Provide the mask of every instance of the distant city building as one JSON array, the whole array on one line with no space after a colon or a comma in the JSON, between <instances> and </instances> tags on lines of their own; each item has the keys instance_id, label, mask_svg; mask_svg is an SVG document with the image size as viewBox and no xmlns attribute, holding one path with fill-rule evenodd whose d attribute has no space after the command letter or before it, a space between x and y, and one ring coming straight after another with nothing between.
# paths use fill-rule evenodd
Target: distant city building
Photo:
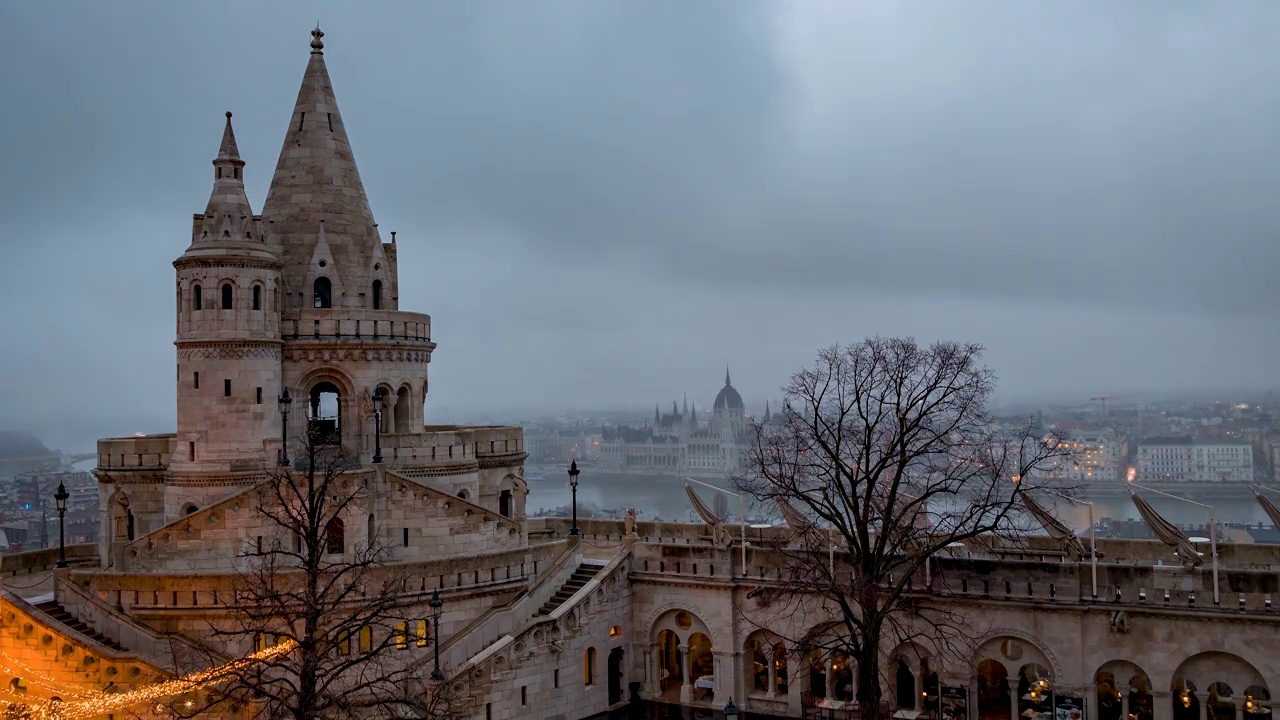
<instances>
[{"instance_id":1,"label":"distant city building","mask_svg":"<svg viewBox=\"0 0 1280 720\"><path fill-rule=\"evenodd\" d=\"M1251 446L1246 443L1230 443L1200 442L1188 437L1172 438L1148 438L1140 443L1137 458L1137 478L1139 482L1193 482L1204 483L1221 482L1248 483L1253 481L1253 455Z\"/></svg>"},{"instance_id":2,"label":"distant city building","mask_svg":"<svg viewBox=\"0 0 1280 720\"><path fill-rule=\"evenodd\" d=\"M695 402L692 408L686 403L683 410L673 401L671 413L662 414L656 406L652 424L637 428L623 425L603 429L598 463L602 468L624 470L643 470L696 475L722 476L740 470L747 447L745 406L739 393L732 385L729 373L726 368L725 383L715 398L710 419L705 424L699 421Z\"/></svg>"},{"instance_id":3,"label":"distant city building","mask_svg":"<svg viewBox=\"0 0 1280 720\"><path fill-rule=\"evenodd\" d=\"M1055 459L1046 470L1046 476L1070 482L1115 482L1125 475L1120 469L1121 461L1124 456L1123 441L1118 439L1113 431L1107 429L1095 431L1078 431L1058 434L1058 440L1069 453L1064 457Z\"/></svg>"}]
</instances>

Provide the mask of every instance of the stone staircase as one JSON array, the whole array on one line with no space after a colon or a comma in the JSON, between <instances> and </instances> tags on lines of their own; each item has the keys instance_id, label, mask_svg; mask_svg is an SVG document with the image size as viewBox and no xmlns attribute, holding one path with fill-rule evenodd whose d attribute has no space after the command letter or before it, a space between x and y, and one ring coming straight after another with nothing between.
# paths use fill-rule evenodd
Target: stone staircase
<instances>
[{"instance_id":1,"label":"stone staircase","mask_svg":"<svg viewBox=\"0 0 1280 720\"><path fill-rule=\"evenodd\" d=\"M580 564L573 574L543 606L535 613L535 617L548 616L576 593L601 571L603 565L596 565Z\"/></svg>"},{"instance_id":2,"label":"stone staircase","mask_svg":"<svg viewBox=\"0 0 1280 720\"><path fill-rule=\"evenodd\" d=\"M117 651L125 651L126 649L114 641L98 632L67 611L64 607L55 600L49 600L35 605L35 608L49 617L93 640L100 644Z\"/></svg>"}]
</instances>

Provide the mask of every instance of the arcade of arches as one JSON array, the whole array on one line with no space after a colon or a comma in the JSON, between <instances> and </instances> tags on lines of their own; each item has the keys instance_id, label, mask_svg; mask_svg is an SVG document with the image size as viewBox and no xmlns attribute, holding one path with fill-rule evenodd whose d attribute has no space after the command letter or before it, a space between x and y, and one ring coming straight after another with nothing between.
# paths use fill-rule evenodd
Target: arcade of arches
<instances>
[{"instance_id":1,"label":"arcade of arches","mask_svg":"<svg viewBox=\"0 0 1280 720\"><path fill-rule=\"evenodd\" d=\"M924 648L907 642L888 655L882 699L893 711L912 711L950 720L1268 720L1273 716L1268 683L1250 663L1235 655L1222 652L1199 653L1182 662L1161 691L1140 664L1123 658L1102 663L1094 672L1092 686L1064 686L1055 678L1054 663L1038 645L1023 638L1002 636L989 639L977 649L967 673L942 672ZM692 610L674 609L661 614L650 629L645 675L652 680L654 698L669 703L722 705L728 697L717 693L718 679L726 672L741 674L734 686L743 689L747 701L757 699L803 707L853 707L857 671L849 657L838 650L801 648L764 629L749 633L738 653L717 647L712 629ZM819 634L816 646L834 645Z\"/></svg>"}]
</instances>

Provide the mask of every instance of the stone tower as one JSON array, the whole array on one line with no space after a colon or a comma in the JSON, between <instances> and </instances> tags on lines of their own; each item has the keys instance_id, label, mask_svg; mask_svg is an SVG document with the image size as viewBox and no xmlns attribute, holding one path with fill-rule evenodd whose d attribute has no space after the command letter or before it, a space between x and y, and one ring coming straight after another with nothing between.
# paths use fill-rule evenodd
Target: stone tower
<instances>
[{"instance_id":1,"label":"stone tower","mask_svg":"<svg viewBox=\"0 0 1280 720\"><path fill-rule=\"evenodd\" d=\"M370 463L374 449L374 395L380 392L384 399L383 435L422 435L423 405L427 390L427 364L434 346L430 339L430 316L399 311L395 241L383 244L369 205L324 60L323 34L318 28L312 32L310 56L263 209L268 245L282 261L281 337L283 381L295 402L289 417L291 445L309 429L322 430L330 442L340 443L350 456ZM411 452L413 439L385 438L396 453L401 445Z\"/></svg>"},{"instance_id":2,"label":"stone tower","mask_svg":"<svg viewBox=\"0 0 1280 720\"><path fill-rule=\"evenodd\" d=\"M191 245L174 263L177 276L177 435L165 496L165 516L172 519L180 504L203 505L212 485L234 484L237 475L260 475L264 464L272 458L263 441L278 434L276 395L281 386L279 318L280 261L264 239L261 220L254 216L244 191L243 168L228 111L221 144L214 160L214 187L204 213L194 215ZM210 484L210 473L219 476L219 482Z\"/></svg>"}]
</instances>

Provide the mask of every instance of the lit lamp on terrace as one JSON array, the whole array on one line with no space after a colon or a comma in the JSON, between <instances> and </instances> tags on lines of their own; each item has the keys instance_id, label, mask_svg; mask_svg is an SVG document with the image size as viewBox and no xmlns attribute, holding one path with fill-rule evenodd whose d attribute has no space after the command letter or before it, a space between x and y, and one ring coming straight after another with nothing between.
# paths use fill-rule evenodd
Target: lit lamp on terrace
<instances>
[{"instance_id":1,"label":"lit lamp on terrace","mask_svg":"<svg viewBox=\"0 0 1280 720\"><path fill-rule=\"evenodd\" d=\"M282 444L279 461L280 466L285 467L290 466L290 461L287 452L287 424L290 407L292 400L286 387L280 396L278 396L278 405L282 418Z\"/></svg>"},{"instance_id":2,"label":"lit lamp on terrace","mask_svg":"<svg viewBox=\"0 0 1280 720\"><path fill-rule=\"evenodd\" d=\"M732 697L730 697L723 711L726 718L736 718L740 715L740 711L734 703Z\"/></svg>"},{"instance_id":3,"label":"lit lamp on terrace","mask_svg":"<svg viewBox=\"0 0 1280 720\"><path fill-rule=\"evenodd\" d=\"M64 568L68 567L65 554L64 530L66 506L69 494L61 481L54 495L59 518L59 556L55 566L57 568Z\"/></svg>"},{"instance_id":4,"label":"lit lamp on terrace","mask_svg":"<svg viewBox=\"0 0 1280 720\"><path fill-rule=\"evenodd\" d=\"M570 536L577 536L581 534L577 524L576 493L578 485L578 477L580 472L576 463L576 459L572 459L568 472L572 496L572 521L570 531Z\"/></svg>"}]
</instances>

